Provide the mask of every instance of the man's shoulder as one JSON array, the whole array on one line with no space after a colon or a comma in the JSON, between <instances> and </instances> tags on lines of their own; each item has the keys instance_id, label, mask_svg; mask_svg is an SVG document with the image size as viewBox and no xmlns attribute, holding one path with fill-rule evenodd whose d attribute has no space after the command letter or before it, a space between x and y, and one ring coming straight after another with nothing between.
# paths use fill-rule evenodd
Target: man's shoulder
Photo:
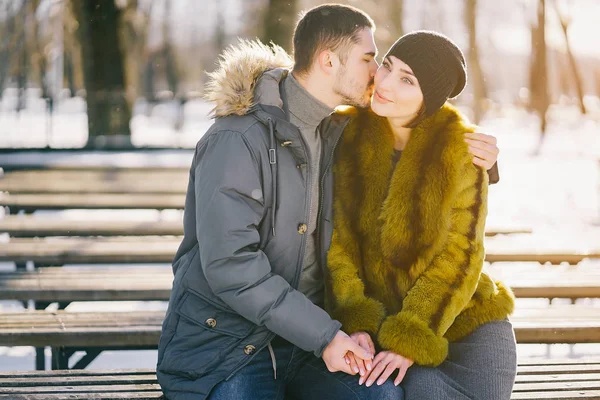
<instances>
[{"instance_id":1,"label":"man's shoulder","mask_svg":"<svg viewBox=\"0 0 600 400\"><path fill-rule=\"evenodd\" d=\"M266 136L267 128L261 122L251 115L232 115L215 119L213 123L198 144L200 146L212 137L226 132L243 137L245 142L250 146L254 148L263 147L266 142Z\"/></svg>"}]
</instances>

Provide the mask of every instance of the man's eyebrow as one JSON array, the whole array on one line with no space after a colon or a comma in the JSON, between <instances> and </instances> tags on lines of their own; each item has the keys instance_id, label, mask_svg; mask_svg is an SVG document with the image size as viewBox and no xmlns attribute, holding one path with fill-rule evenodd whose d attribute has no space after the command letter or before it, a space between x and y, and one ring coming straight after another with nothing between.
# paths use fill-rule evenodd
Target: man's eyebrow
<instances>
[{"instance_id":1,"label":"man's eyebrow","mask_svg":"<svg viewBox=\"0 0 600 400\"><path fill-rule=\"evenodd\" d=\"M374 58L377 56L377 52L368 52L366 53L365 54L365 55L370 56Z\"/></svg>"}]
</instances>

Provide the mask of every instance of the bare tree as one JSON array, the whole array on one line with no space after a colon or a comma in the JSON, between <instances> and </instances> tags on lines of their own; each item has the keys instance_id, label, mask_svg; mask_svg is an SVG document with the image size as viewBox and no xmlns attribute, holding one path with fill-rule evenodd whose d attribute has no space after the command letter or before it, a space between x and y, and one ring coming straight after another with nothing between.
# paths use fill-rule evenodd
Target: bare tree
<instances>
[{"instance_id":1,"label":"bare tree","mask_svg":"<svg viewBox=\"0 0 600 400\"><path fill-rule=\"evenodd\" d=\"M530 69L530 108L536 112L540 118L540 128L541 134L540 141L540 145L545 135L547 123L547 111L549 107L548 74L547 51L545 29L545 10L546 0L539 0L537 7L537 16L536 21L531 28L531 45L532 55Z\"/></svg>"},{"instance_id":2,"label":"bare tree","mask_svg":"<svg viewBox=\"0 0 600 400\"><path fill-rule=\"evenodd\" d=\"M81 44L87 105L89 137L87 146L92 148L131 147L131 134L129 124L131 117L131 109L125 97L125 82L124 61L121 36L118 31L123 13L112 0L71 0L71 6L78 22L78 35Z\"/></svg>"},{"instance_id":3,"label":"bare tree","mask_svg":"<svg viewBox=\"0 0 600 400\"><path fill-rule=\"evenodd\" d=\"M389 14L388 15L390 22L390 28L394 42L398 38L404 34L403 22L404 0L390 0L388 3Z\"/></svg>"},{"instance_id":4,"label":"bare tree","mask_svg":"<svg viewBox=\"0 0 600 400\"><path fill-rule=\"evenodd\" d=\"M565 39L567 52L571 70L575 82L575 86L579 102L580 109L582 114L586 114L587 112L583 99L584 95L583 85L581 75L578 68L576 60L572 51L568 34L569 26L571 22L571 18L565 13L561 12L556 0L553 3L555 10L559 18L560 23Z\"/></svg>"},{"instance_id":5,"label":"bare tree","mask_svg":"<svg viewBox=\"0 0 600 400\"><path fill-rule=\"evenodd\" d=\"M16 16L11 14L10 2L5 2L4 7L3 14L7 16L7 17L3 24L3 29L0 35L0 100L2 97L5 81L8 76L11 64L12 55L14 52L16 45L17 35L15 34Z\"/></svg>"},{"instance_id":6,"label":"bare tree","mask_svg":"<svg viewBox=\"0 0 600 400\"><path fill-rule=\"evenodd\" d=\"M294 27L298 10L297 0L269 0L267 9L264 17L265 31L262 40L266 43L273 42L281 46L288 51L292 49L292 40Z\"/></svg>"},{"instance_id":7,"label":"bare tree","mask_svg":"<svg viewBox=\"0 0 600 400\"><path fill-rule=\"evenodd\" d=\"M487 97L487 89L483 71L481 66L477 41L477 26L476 22L477 12L477 0L467 0L465 7L465 21L469 35L468 67L470 71L468 75L472 78L473 88L473 99L474 121L478 125L480 122L483 114L484 102Z\"/></svg>"}]
</instances>

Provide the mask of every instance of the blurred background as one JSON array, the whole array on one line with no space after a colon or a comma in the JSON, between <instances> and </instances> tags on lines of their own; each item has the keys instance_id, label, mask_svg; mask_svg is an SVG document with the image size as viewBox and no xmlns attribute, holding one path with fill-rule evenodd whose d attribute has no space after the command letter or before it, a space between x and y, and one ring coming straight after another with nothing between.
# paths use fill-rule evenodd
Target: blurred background
<instances>
[{"instance_id":1,"label":"blurred background","mask_svg":"<svg viewBox=\"0 0 600 400\"><path fill-rule=\"evenodd\" d=\"M256 38L277 43L290 51L293 28L301 11L325 2L310 0L0 0L0 167L13 168L36 164L110 164L127 167L140 165L189 167L195 144L212 123L207 115L212 107L201 99L207 71L213 70L220 51L240 38ZM532 234L491 237L489 242L498 247L541 249L597 250L600 246L600 50L600 3L596 0L351 0L338 2L357 6L370 14L377 25L376 42L381 55L402 34L419 28L441 31L456 41L468 57L469 79L466 91L455 102L485 132L498 137L501 182L490 189L488 226L526 227ZM180 220L180 211L68 211L40 212L50 218L108 218L145 220L158 218ZM104 352L91 366L98 367L154 366L156 354L150 350L135 358L125 353ZM31 348L0 348L0 369L30 369L34 353ZM598 345L569 345L519 345L532 354L600 354ZM165 303L112 304L71 304L78 309L132 309L163 308ZM21 307L17 302L0 302L0 310Z\"/></svg>"},{"instance_id":2,"label":"blurred background","mask_svg":"<svg viewBox=\"0 0 600 400\"><path fill-rule=\"evenodd\" d=\"M0 147L119 147L132 143L136 146L193 147L207 125L206 115L208 107L201 99L207 71L211 71L220 52L239 37L273 41L290 51L293 28L299 12L323 2L311 0L26 0L0 0ZM377 23L376 41L382 55L403 32L419 29L430 29L443 32L459 43L469 60L469 86L459 100L477 124L515 112L525 124L536 117L537 146L541 146L553 123L597 119L600 106L600 48L597 44L600 3L594 0L507 0L500 2L488 0L363 0L341 2L363 8ZM96 136L114 136L108 143Z\"/></svg>"}]
</instances>

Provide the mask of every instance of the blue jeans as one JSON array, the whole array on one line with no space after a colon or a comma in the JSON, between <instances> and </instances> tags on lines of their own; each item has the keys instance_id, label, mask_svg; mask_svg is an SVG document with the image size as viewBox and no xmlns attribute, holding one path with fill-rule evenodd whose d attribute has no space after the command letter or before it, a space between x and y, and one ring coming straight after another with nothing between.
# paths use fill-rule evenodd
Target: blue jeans
<instances>
[{"instance_id":1,"label":"blue jeans","mask_svg":"<svg viewBox=\"0 0 600 400\"><path fill-rule=\"evenodd\" d=\"M209 396L209 400L311 400L315 399L324 400L404 400L403 388L394 386L391 378L380 386L374 385L370 387L358 384L359 375L352 376L342 372L332 373L328 371L324 361L280 338L276 338L272 343L277 365L276 370L278 375L275 379L271 357L269 351L265 348L256 355L251 362L239 371L227 381L219 383L212 391Z\"/></svg>"}]
</instances>

